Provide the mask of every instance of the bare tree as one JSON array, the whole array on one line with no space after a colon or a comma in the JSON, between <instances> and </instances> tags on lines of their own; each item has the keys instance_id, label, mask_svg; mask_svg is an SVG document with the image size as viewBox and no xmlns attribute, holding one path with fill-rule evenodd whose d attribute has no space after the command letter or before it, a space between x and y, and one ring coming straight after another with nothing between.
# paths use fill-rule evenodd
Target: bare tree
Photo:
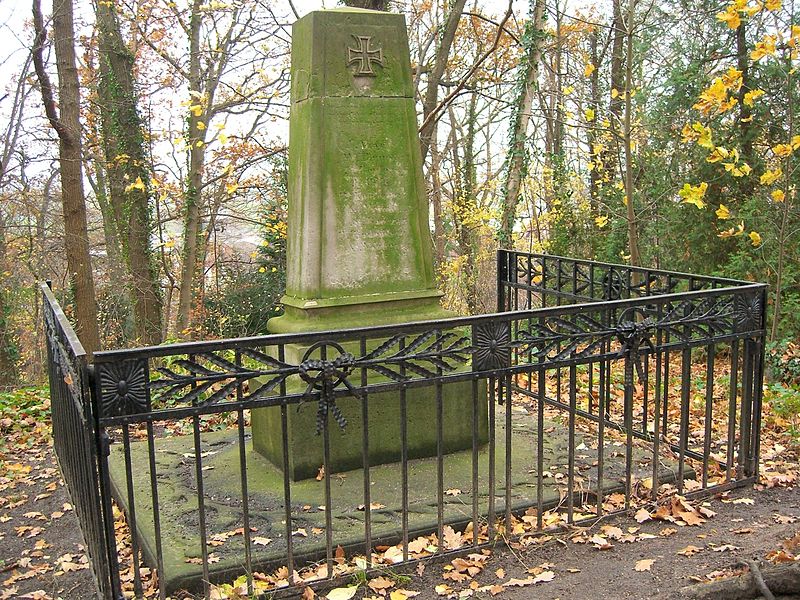
<instances>
[{"instance_id":1,"label":"bare tree","mask_svg":"<svg viewBox=\"0 0 800 600\"><path fill-rule=\"evenodd\" d=\"M81 145L80 106L80 92L76 58L72 0L60 0L54 3L53 12L54 45L59 83L58 106L57 110L50 79L45 67L43 52L46 36L40 0L33 0L32 6L35 37L33 49L33 61L39 83L46 116L59 138L59 156L64 226L64 240L68 271L75 299L76 330L86 351L92 353L100 348L94 282L90 258L85 198L84 193Z\"/></svg>"}]
</instances>

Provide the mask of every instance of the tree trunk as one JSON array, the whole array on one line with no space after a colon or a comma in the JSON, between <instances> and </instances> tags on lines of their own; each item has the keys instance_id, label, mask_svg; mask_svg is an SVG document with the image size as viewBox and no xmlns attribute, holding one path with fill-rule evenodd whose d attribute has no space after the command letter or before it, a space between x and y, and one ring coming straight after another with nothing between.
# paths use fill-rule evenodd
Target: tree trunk
<instances>
[{"instance_id":1,"label":"tree trunk","mask_svg":"<svg viewBox=\"0 0 800 600\"><path fill-rule=\"evenodd\" d=\"M438 88L446 68L451 46L454 40L458 24L465 5L466 0L454 0L451 10L447 17L441 40L435 55L434 65L428 76L425 96L423 100L423 122L433 112L438 103ZM426 123L420 131L420 139L423 163L426 159L437 122L434 118Z\"/></svg>"},{"instance_id":2,"label":"tree trunk","mask_svg":"<svg viewBox=\"0 0 800 600\"><path fill-rule=\"evenodd\" d=\"M124 42L113 3L97 2L95 6L99 35L100 82L98 86L103 137L111 204L116 220L116 227L128 271L138 340L145 345L159 344L161 340L161 309L160 288L150 243L152 230L149 203L149 176L133 77L133 57Z\"/></svg>"},{"instance_id":3,"label":"tree trunk","mask_svg":"<svg viewBox=\"0 0 800 600\"><path fill-rule=\"evenodd\" d=\"M636 0L629 0L626 37L626 57L624 95L624 118L623 133L625 157L625 174L626 213L628 229L630 263L635 266L641 266L641 259L639 251L639 240L637 216L635 210L633 187L632 124L632 100L631 96L632 84L633 40L634 15Z\"/></svg>"},{"instance_id":4,"label":"tree trunk","mask_svg":"<svg viewBox=\"0 0 800 600\"><path fill-rule=\"evenodd\" d=\"M198 271L201 267L198 260L201 230L200 215L200 203L202 199L203 169L205 161L205 142L204 130L197 128L200 117L206 113L208 104L203 108L200 94L201 86L200 44L201 24L201 0L194 0L190 23L190 50L189 85L190 91L199 95L192 101L202 105L199 115L190 110L188 121L190 147L187 186L184 196L186 214L185 212L183 243L183 256L179 294L179 303L176 321L176 329L179 336L185 338L191 337L192 311L194 307L196 282Z\"/></svg>"},{"instance_id":5,"label":"tree trunk","mask_svg":"<svg viewBox=\"0 0 800 600\"><path fill-rule=\"evenodd\" d=\"M80 91L74 44L74 29L72 0L60 0L54 3L53 21L54 45L59 83L59 101L60 117L57 111L51 84L44 65L43 48L46 36L39 0L33 0L33 12L36 37L33 51L35 68L40 85L45 110L49 121L59 137L59 156L64 224L64 237L67 266L75 300L76 331L86 351L90 354L100 348L94 283L90 259L87 221L82 172L80 109Z\"/></svg>"},{"instance_id":6,"label":"tree trunk","mask_svg":"<svg viewBox=\"0 0 800 600\"><path fill-rule=\"evenodd\" d=\"M508 166L505 189L505 196L502 208L499 242L502 248L511 249L513 245L513 232L522 181L526 174L527 165L525 147L527 136L527 130L531 115L534 96L536 92L539 73L539 64L541 57L541 46L545 35L542 28L545 4L545 0L536 0L531 30L528 34L529 43L525 59L526 63L524 70L520 75L524 82L524 86L520 96L513 124L511 146L509 150Z\"/></svg>"}]
</instances>

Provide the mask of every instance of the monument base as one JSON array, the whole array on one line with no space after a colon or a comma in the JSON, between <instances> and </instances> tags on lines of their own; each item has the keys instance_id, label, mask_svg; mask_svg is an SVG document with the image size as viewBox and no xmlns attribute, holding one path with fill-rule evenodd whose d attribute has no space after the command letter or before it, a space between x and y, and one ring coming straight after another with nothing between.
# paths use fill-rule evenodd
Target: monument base
<instances>
[{"instance_id":1,"label":"monument base","mask_svg":"<svg viewBox=\"0 0 800 600\"><path fill-rule=\"evenodd\" d=\"M369 296L329 299L307 300L283 297L286 314L269 322L270 331L276 333L319 331L427 320L439 320L455 316L439 305L440 291L425 290ZM442 414L442 452L450 453L472 448L474 430L480 446L488 442L488 407L486 381L479 382L477 401L477 421L473 423L472 381L441 384ZM367 394L368 420L369 464L376 465L400 461L402 449L402 398L399 389ZM289 409L287 415L288 475L294 481L316 477L323 463L322 443L315 443L317 427L317 403L312 401ZM438 452L437 419L437 385L408 388L405 392L408 459L436 456ZM337 399L336 404L348 423L343 431L329 415L328 426L331 438L329 467L331 471L342 471L360 468L363 463L363 435L362 398L344 396ZM283 433L280 406L252 410L253 448L279 469L283 469ZM302 362L309 346L292 344L285 347L285 359L294 364ZM307 384L298 377L287 379L287 395L306 392ZM358 356L361 350L358 342L342 343L344 350ZM388 382L385 377L370 372L369 384ZM353 385L360 386L361 372L355 371L350 378ZM384 342L385 338L368 340L368 348L372 349Z\"/></svg>"},{"instance_id":2,"label":"monument base","mask_svg":"<svg viewBox=\"0 0 800 600\"><path fill-rule=\"evenodd\" d=\"M488 426L486 381L479 383L477 421L473 424L472 381L464 381L441 385L442 407L442 431L443 453L450 453L472 448L474 427L480 447L488 441ZM402 402L399 390L368 394L368 433L370 466L401 461L402 447ZM323 447L315 438L317 402L309 402L287 411L288 475L294 481L316 477L323 463ZM406 391L407 452L410 459L437 456L437 386L411 388ZM330 448L329 469L334 472L358 469L363 465L363 441L362 398L342 397L335 402L348 423L342 431L333 418L329 418ZM279 469L283 468L281 407L271 407L252 411L251 419L254 449ZM289 394L304 391L305 385L301 389L288 390Z\"/></svg>"}]
</instances>

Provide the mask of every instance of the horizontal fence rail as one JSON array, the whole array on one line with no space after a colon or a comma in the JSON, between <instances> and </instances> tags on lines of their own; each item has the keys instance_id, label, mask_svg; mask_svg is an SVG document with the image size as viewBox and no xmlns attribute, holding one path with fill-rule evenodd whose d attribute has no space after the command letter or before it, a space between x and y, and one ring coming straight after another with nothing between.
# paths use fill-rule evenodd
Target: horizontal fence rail
<instances>
[{"instance_id":1,"label":"horizontal fence rail","mask_svg":"<svg viewBox=\"0 0 800 600\"><path fill-rule=\"evenodd\" d=\"M658 499L663 492L702 493L745 484L757 478L765 324L765 285L540 255L503 251L498 254L498 314L356 329L197 342L97 353L93 358L92 414L96 415L95 448L101 448L104 434L114 441L109 455L99 451L98 504L115 502L121 509L123 542L116 548L113 534L106 540L125 589L140 598L149 585L146 573L157 570L161 597L185 587L210 598L213 584L237 579L244 591L285 590L383 564L406 563L429 556L471 551L528 527L541 531L556 519L575 523Z\"/></svg>"}]
</instances>

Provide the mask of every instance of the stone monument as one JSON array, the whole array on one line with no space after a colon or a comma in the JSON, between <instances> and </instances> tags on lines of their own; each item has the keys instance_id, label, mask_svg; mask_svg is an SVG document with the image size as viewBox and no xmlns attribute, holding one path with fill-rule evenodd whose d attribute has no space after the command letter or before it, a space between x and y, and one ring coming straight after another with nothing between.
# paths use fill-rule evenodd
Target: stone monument
<instances>
[{"instance_id":1,"label":"stone monument","mask_svg":"<svg viewBox=\"0 0 800 600\"><path fill-rule=\"evenodd\" d=\"M440 307L441 293L435 288L427 201L424 184L404 15L349 8L313 12L294 23L292 43L287 264L287 291L282 300L286 314L271 320L268 326L272 333L308 332L438 319L454 316ZM398 393L370 394L370 462L375 465L400 459L400 411ZM313 444L316 410L311 405L289 413L289 470L293 480L315 476L322 462L321 444ZM414 389L408 393L409 457L429 456L436 453L436 404L434 387ZM472 422L462 416L473 413L470 382L442 386L446 450L450 452L472 447ZM336 402L348 421L347 431L331 445L333 467L338 471L362 465L360 398L341 398ZM254 448L279 467L283 464L279 408L253 410L252 424ZM287 347L286 360L301 362L309 347ZM479 432L482 441L487 437L486 404L481 402Z\"/></svg>"}]
</instances>

